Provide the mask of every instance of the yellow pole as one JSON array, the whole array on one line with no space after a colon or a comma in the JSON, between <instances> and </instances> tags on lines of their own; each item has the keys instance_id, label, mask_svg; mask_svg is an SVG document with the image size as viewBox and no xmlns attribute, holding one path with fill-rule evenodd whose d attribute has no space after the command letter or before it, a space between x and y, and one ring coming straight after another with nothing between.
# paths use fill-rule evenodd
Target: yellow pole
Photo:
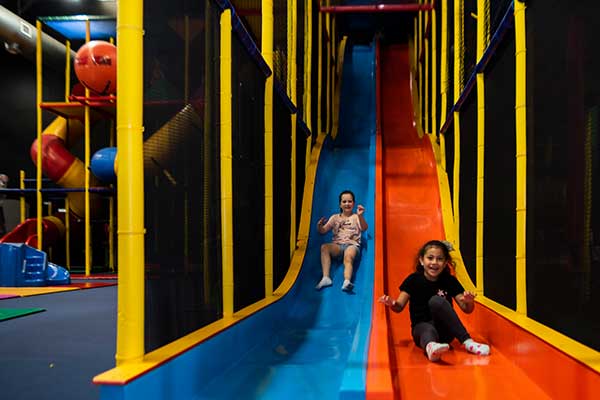
<instances>
[{"instance_id":1,"label":"yellow pole","mask_svg":"<svg viewBox=\"0 0 600 400\"><path fill-rule=\"evenodd\" d=\"M36 22L37 33L36 46L36 100L37 122L37 130L36 183L36 223L36 231L38 240L37 247L41 251L43 243L42 220L42 216L43 212L42 207L42 130L42 110L40 106L42 99L42 43L41 38L42 34L41 23L38 19Z\"/></svg>"},{"instance_id":2,"label":"yellow pole","mask_svg":"<svg viewBox=\"0 0 600 400\"><path fill-rule=\"evenodd\" d=\"M418 48L416 61L418 70L418 82L419 104L419 110L420 108L419 117L419 121L416 123L419 125L420 129L424 129L422 117L424 112L423 107L423 99L424 101L423 92L424 77L423 70L423 63L421 62L421 58L423 51L423 30L424 32L423 23L423 13L419 11L418 16ZM421 4L423 0L419 0L419 4Z\"/></svg>"},{"instance_id":3,"label":"yellow pole","mask_svg":"<svg viewBox=\"0 0 600 400\"><path fill-rule=\"evenodd\" d=\"M484 191L485 127L485 78L484 73L477 73L477 143L477 187L476 226L476 289L479 294L484 294L484 281L483 277L484 259ZM489 4L488 0L477 0L477 49L476 62L479 62L483 56L489 40Z\"/></svg>"},{"instance_id":4,"label":"yellow pole","mask_svg":"<svg viewBox=\"0 0 600 400\"><path fill-rule=\"evenodd\" d=\"M436 11L434 7L430 12L431 18L431 72L432 79L431 90L431 133L435 136L437 136L437 125L436 121L437 117L437 30Z\"/></svg>"},{"instance_id":5,"label":"yellow pole","mask_svg":"<svg viewBox=\"0 0 600 400\"><path fill-rule=\"evenodd\" d=\"M335 124L335 94L339 83L336 75L337 63L337 51L336 28L336 16L332 14L330 27L331 31L330 33L331 37L331 44L329 57L331 61L330 67L331 71L331 88L329 101L330 103L330 112L331 116L330 121L330 131L329 131L333 138L335 138L336 131Z\"/></svg>"},{"instance_id":6,"label":"yellow pole","mask_svg":"<svg viewBox=\"0 0 600 400\"><path fill-rule=\"evenodd\" d=\"M527 148L526 143L527 135L526 122L526 45L525 4L519 1L514 1L514 7L516 59L516 101L515 107L516 129L516 172L517 176L516 199L516 281L517 312L527 316L526 256L526 200L527 188L526 184L527 172Z\"/></svg>"},{"instance_id":7,"label":"yellow pole","mask_svg":"<svg viewBox=\"0 0 600 400\"><path fill-rule=\"evenodd\" d=\"M90 163L90 109L86 102L84 110L85 123L84 126L84 154L85 176L85 215L84 219L85 239L85 275L88 276L91 274L91 232L90 225L91 221L90 214L90 173L89 169ZM90 21L86 19L86 43L90 41ZM90 93L86 86L85 93L85 97L88 98Z\"/></svg>"},{"instance_id":8,"label":"yellow pole","mask_svg":"<svg viewBox=\"0 0 600 400\"><path fill-rule=\"evenodd\" d=\"M318 55L317 88L317 124L316 131L318 136L323 132L322 125L322 97L323 87L322 83L323 79L323 75L322 71L323 67L323 50L322 52L323 44L322 46L323 38L323 15L320 13L318 13Z\"/></svg>"},{"instance_id":9,"label":"yellow pole","mask_svg":"<svg viewBox=\"0 0 600 400\"><path fill-rule=\"evenodd\" d=\"M424 22L423 30L424 34L424 103L424 110L422 110L422 114L424 121L424 130L426 134L431 133L429 129L429 114L430 110L429 89L430 74L429 71L429 56L430 40L427 34L427 27L430 21L430 16L429 12L425 12L425 14L423 18ZM424 3L427 4L429 0L424 0Z\"/></svg>"},{"instance_id":10,"label":"yellow pole","mask_svg":"<svg viewBox=\"0 0 600 400\"><path fill-rule=\"evenodd\" d=\"M25 200L24 194L23 192L20 196L19 202L20 206L20 223L24 222L26 217L26 213ZM19 186L21 190L25 189L25 172L24 170L20 170L19 175Z\"/></svg>"},{"instance_id":11,"label":"yellow pole","mask_svg":"<svg viewBox=\"0 0 600 400\"><path fill-rule=\"evenodd\" d=\"M305 57L306 61L304 71L305 78L304 91L305 105L304 109L305 121L310 132L313 133L312 120L312 48L313 44L312 7L312 0L306 0L305 3L305 44ZM305 176L307 176L308 170L310 163L312 137L308 137L306 142L305 165Z\"/></svg>"},{"instance_id":12,"label":"yellow pole","mask_svg":"<svg viewBox=\"0 0 600 400\"><path fill-rule=\"evenodd\" d=\"M273 292L273 74L266 79L265 85L264 108L264 122L265 126L264 141L265 163L264 180L265 189L264 242L265 272L265 297L271 296ZM262 14L261 52L264 60L271 69L273 68L273 27L274 21L272 0L262 0L261 8Z\"/></svg>"},{"instance_id":13,"label":"yellow pole","mask_svg":"<svg viewBox=\"0 0 600 400\"><path fill-rule=\"evenodd\" d=\"M418 16L417 14L414 18L413 23L414 27L413 28L413 38L414 36L413 45L413 62L412 67L415 74L419 73L418 72L418 45L419 47L418 38L418 28L419 30L418 23ZM418 81L418 77L417 75L417 79Z\"/></svg>"},{"instance_id":14,"label":"yellow pole","mask_svg":"<svg viewBox=\"0 0 600 400\"><path fill-rule=\"evenodd\" d=\"M114 253L114 195L109 196L109 219L108 234L109 256L109 268L111 272L115 272ZM114 124L114 120L111 120L110 127L110 134L109 145L113 148L115 145L115 138L114 131L115 129ZM114 185L110 185L111 188L114 188Z\"/></svg>"},{"instance_id":15,"label":"yellow pole","mask_svg":"<svg viewBox=\"0 0 600 400\"><path fill-rule=\"evenodd\" d=\"M297 127L297 113L291 115L291 174L290 221L290 259L296 247L297 228L296 217L296 179L297 173L296 169ZM296 61L297 19L297 4L296 0L291 0L292 8L290 15L291 18L289 26L288 33L291 37L291 46L288 50L291 68L290 73L291 80L290 99L293 104L297 104L296 93L296 84L297 70Z\"/></svg>"},{"instance_id":16,"label":"yellow pole","mask_svg":"<svg viewBox=\"0 0 600 400\"><path fill-rule=\"evenodd\" d=\"M115 200L114 194L109 197L109 222L108 233L109 255L109 268L111 272L115 272L114 247L114 224L115 216L114 209ZM111 119L110 124L110 130L109 145L114 148L115 145L115 123L114 119ZM110 37L110 43L114 45L114 38ZM114 184L109 186L114 189Z\"/></svg>"},{"instance_id":17,"label":"yellow pole","mask_svg":"<svg viewBox=\"0 0 600 400\"><path fill-rule=\"evenodd\" d=\"M233 313L234 278L233 261L233 209L232 168L232 72L231 65L232 61L231 48L232 35L231 10L226 8L221 15L221 56L220 70L221 76L220 99L221 135L220 141L221 151L221 212L223 295L223 318L231 317Z\"/></svg>"},{"instance_id":18,"label":"yellow pole","mask_svg":"<svg viewBox=\"0 0 600 400\"><path fill-rule=\"evenodd\" d=\"M70 204L68 196L65 199L65 256L66 267L69 271L71 264L70 255Z\"/></svg>"},{"instance_id":19,"label":"yellow pole","mask_svg":"<svg viewBox=\"0 0 600 400\"><path fill-rule=\"evenodd\" d=\"M286 40L287 57L286 62L287 60L286 77L286 92L291 99L291 84L292 86L291 78L291 55L290 57L292 45L291 28L292 30L291 23L292 18L291 15L293 6L292 1L294 0L287 0L287 5L286 9L287 13L287 17L286 21L287 25L287 30L288 34Z\"/></svg>"},{"instance_id":20,"label":"yellow pole","mask_svg":"<svg viewBox=\"0 0 600 400\"><path fill-rule=\"evenodd\" d=\"M47 201L47 216L52 216L53 212L53 206L52 201ZM53 247L51 246L49 246L47 250L48 260L52 260L53 258Z\"/></svg>"},{"instance_id":21,"label":"yellow pole","mask_svg":"<svg viewBox=\"0 0 600 400\"><path fill-rule=\"evenodd\" d=\"M67 270L70 270L70 207L69 198L67 195L65 198L65 261ZM65 102L69 102L70 86L70 78L71 72L70 68L71 64L70 55L71 48L70 47L70 41L66 40L66 57L65 80Z\"/></svg>"},{"instance_id":22,"label":"yellow pole","mask_svg":"<svg viewBox=\"0 0 600 400\"><path fill-rule=\"evenodd\" d=\"M326 49L326 53L325 58L327 79L326 86L326 121L325 132L330 135L331 132L331 109L332 87L331 60L331 56L332 38L330 26L331 26L331 16L329 13L325 15L325 21Z\"/></svg>"},{"instance_id":23,"label":"yellow pole","mask_svg":"<svg viewBox=\"0 0 600 400\"><path fill-rule=\"evenodd\" d=\"M71 67L70 55L71 49L70 45L70 41L66 40L66 58L65 79L65 102L69 102L68 95L69 97L70 89L70 76L71 72L70 65Z\"/></svg>"},{"instance_id":24,"label":"yellow pole","mask_svg":"<svg viewBox=\"0 0 600 400\"><path fill-rule=\"evenodd\" d=\"M119 60L117 67L117 143L119 162L117 177L119 192L117 200L118 226L118 297L117 346L116 361L118 365L140 362L144 355L144 183L143 158L143 0L119 2L117 10L117 52Z\"/></svg>"},{"instance_id":25,"label":"yellow pole","mask_svg":"<svg viewBox=\"0 0 600 400\"><path fill-rule=\"evenodd\" d=\"M441 19L442 24L441 31L441 51L440 55L441 59L440 65L441 69L440 74L441 94L440 126L446 121L448 98L448 51L447 47L448 39L448 0L442 0L441 7L442 14ZM440 133L439 137L440 141L441 165L444 171L446 171L445 133Z\"/></svg>"}]
</instances>

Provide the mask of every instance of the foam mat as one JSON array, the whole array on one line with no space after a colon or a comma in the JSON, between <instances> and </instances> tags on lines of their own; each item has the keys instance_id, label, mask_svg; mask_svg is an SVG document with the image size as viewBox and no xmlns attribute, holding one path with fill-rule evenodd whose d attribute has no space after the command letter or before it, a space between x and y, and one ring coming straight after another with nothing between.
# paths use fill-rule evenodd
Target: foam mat
<instances>
[{"instance_id":1,"label":"foam mat","mask_svg":"<svg viewBox=\"0 0 600 400\"><path fill-rule=\"evenodd\" d=\"M0 309L0 321L16 318L23 316L32 314L45 311L45 309L41 308L25 308L23 309Z\"/></svg>"},{"instance_id":2,"label":"foam mat","mask_svg":"<svg viewBox=\"0 0 600 400\"><path fill-rule=\"evenodd\" d=\"M21 297L60 292L73 290L77 290L81 289L78 287L60 286L62 287L54 286L48 287L0 287L0 295L8 295Z\"/></svg>"}]
</instances>

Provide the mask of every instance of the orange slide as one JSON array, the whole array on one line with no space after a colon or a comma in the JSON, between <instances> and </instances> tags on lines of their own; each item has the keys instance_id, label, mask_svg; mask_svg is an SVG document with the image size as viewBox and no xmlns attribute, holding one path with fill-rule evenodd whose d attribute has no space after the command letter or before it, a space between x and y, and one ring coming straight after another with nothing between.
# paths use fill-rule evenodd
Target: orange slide
<instances>
[{"instance_id":1,"label":"orange slide","mask_svg":"<svg viewBox=\"0 0 600 400\"><path fill-rule=\"evenodd\" d=\"M411 100L408 46L396 45L380 49L378 99L380 103L380 127L378 137L376 220L377 237L376 254L375 298L367 377L367 399L534 399L571 398L576 393L581 394L576 398L587 398L600 381L598 374L478 303L472 315L459 314L473 337L491 344L492 354L488 357L469 355L455 340L452 344L453 350L445 354L441 362L435 363L429 362L421 350L412 342L408 309L397 315L375 301L383 293L396 297L399 292L399 285L408 274L414 271L417 251L427 240L445 238L442 219L440 197L436 164L430 140L426 135L420 140L415 127ZM556 372L550 374L549 367Z\"/></svg>"}]
</instances>

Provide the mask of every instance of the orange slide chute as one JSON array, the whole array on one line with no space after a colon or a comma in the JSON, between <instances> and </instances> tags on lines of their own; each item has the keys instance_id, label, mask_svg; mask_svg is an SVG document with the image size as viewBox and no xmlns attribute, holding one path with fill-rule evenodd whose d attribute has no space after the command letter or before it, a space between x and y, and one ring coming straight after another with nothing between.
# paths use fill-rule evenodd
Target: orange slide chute
<instances>
[{"instance_id":1,"label":"orange slide chute","mask_svg":"<svg viewBox=\"0 0 600 400\"><path fill-rule=\"evenodd\" d=\"M526 398L537 399L570 398L577 392L579 398L593 398L594 389L600 384L600 375L576 360L480 304L473 314L466 315L459 311L459 315L474 338L490 343L492 354L488 357L476 356L465 352L455 340L452 344L453 350L445 354L441 362L431 363L412 341L408 310L397 315L375 301L383 292L396 298L402 280L415 270L417 251L427 240L445 238L443 226L436 162L429 136L419 139L414 123L410 86L409 54L407 45L395 45L382 48L380 58L381 92L378 97L381 107L381 128L378 135L377 195L377 229L374 306L367 375L367 399L455 399L460 398L483 399L507 399Z\"/></svg>"}]
</instances>

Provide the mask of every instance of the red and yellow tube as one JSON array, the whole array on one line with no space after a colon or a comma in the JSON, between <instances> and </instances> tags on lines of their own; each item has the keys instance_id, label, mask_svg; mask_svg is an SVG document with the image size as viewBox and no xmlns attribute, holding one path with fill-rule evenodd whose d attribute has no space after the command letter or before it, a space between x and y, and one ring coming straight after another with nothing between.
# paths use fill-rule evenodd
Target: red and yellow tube
<instances>
[{"instance_id":1,"label":"red and yellow tube","mask_svg":"<svg viewBox=\"0 0 600 400\"><path fill-rule=\"evenodd\" d=\"M41 139L42 159L42 170L46 175L50 179L63 188L82 188L85 184L85 167L84 163L70 152L67 147L67 132L71 141L79 137L84 132L84 126L81 121L74 119L66 119L62 117L57 117L42 133ZM71 211L76 217L83 218L85 215L85 194L82 192L70 192L68 196ZM33 161L37 166L37 157L38 145L36 139L32 144L30 152ZM96 186L97 184L92 178L91 186Z\"/></svg>"}]
</instances>

